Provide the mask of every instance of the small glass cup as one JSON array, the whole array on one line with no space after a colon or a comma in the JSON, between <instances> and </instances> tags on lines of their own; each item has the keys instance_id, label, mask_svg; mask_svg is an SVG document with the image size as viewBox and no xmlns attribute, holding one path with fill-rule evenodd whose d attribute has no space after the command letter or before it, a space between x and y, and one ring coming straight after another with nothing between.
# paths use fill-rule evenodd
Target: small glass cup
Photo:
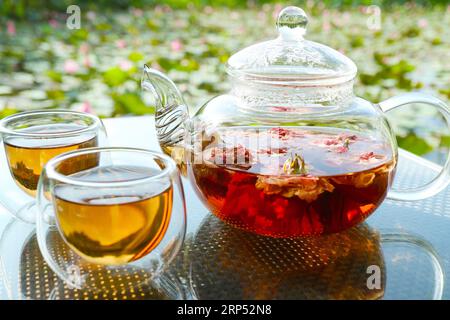
<instances>
[{"instance_id":1,"label":"small glass cup","mask_svg":"<svg viewBox=\"0 0 450 320\"><path fill-rule=\"evenodd\" d=\"M130 148L92 148L64 153L50 160L43 171L39 182L37 199L39 211L37 222L37 239L43 257L54 272L69 285L75 288L102 292L110 290L111 280L106 284L105 278L121 281L127 279L137 286L156 280L159 275L178 253L182 245L186 230L186 214L184 194L179 173L173 160L168 156L147 150ZM67 167L83 168L82 163L90 162L94 157L97 161L89 169L67 171Z\"/></svg>"},{"instance_id":2,"label":"small glass cup","mask_svg":"<svg viewBox=\"0 0 450 320\"><path fill-rule=\"evenodd\" d=\"M0 136L6 156L0 169L2 178L0 185L1 190L0 197L0 203L16 217L24 221L34 223L36 218L35 197L40 174L46 162L55 156L64 152L91 147L106 146L106 131L100 119L94 115L80 112L57 110L44 110L19 113L5 118L0 121Z\"/></svg>"}]
</instances>

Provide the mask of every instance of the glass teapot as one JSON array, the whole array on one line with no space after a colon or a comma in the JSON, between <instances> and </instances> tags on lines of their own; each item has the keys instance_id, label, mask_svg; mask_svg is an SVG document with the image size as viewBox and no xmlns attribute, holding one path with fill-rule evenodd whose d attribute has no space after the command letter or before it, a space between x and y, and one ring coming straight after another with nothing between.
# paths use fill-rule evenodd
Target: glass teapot
<instances>
[{"instance_id":1,"label":"glass teapot","mask_svg":"<svg viewBox=\"0 0 450 320\"><path fill-rule=\"evenodd\" d=\"M141 87L152 92L156 100L156 130L162 150L172 156L191 181L197 193L208 208L222 220L236 227L259 234L274 237L294 237L338 232L360 223L379 207L386 196L398 200L417 200L432 196L444 189L450 183L450 162L448 157L442 170L435 179L423 186L405 190L392 190L391 185L395 174L398 156L395 137L385 116L385 112L410 103L423 103L437 108L443 114L450 127L450 109L440 99L421 93L410 93L394 97L375 105L354 95L353 86L357 68L350 59L330 47L304 39L308 20L304 11L296 7L287 7L278 15L277 26L279 35L276 39L252 45L232 55L227 62L227 71L232 82L230 92L211 99L190 118L186 104L173 82L160 72L145 66Z\"/></svg>"}]
</instances>

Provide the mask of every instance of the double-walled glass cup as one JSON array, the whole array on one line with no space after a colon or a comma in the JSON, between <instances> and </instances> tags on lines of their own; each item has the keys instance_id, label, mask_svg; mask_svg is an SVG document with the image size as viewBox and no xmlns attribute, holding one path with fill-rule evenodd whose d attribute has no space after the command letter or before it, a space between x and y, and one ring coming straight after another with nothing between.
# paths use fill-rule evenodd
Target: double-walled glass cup
<instances>
[{"instance_id":1,"label":"double-walled glass cup","mask_svg":"<svg viewBox=\"0 0 450 320\"><path fill-rule=\"evenodd\" d=\"M5 158L1 162L0 202L16 217L27 222L35 222L36 214L35 201L36 191L41 171L44 166L51 158L64 152L92 147L106 146L106 132L100 119L94 115L80 112L57 110L45 110L19 113L5 118L0 121L0 135L5 153Z\"/></svg>"},{"instance_id":2,"label":"double-walled glass cup","mask_svg":"<svg viewBox=\"0 0 450 320\"><path fill-rule=\"evenodd\" d=\"M103 279L128 279L138 286L153 279L162 272L179 251L183 242L186 228L186 218L184 194L179 174L175 163L170 157L148 150L128 148L91 148L64 153L54 158L47 163L41 175L37 197L39 212L37 222L37 236L40 249L45 260L56 274L74 288L104 291L110 289L111 282L106 283Z\"/></svg>"}]
</instances>

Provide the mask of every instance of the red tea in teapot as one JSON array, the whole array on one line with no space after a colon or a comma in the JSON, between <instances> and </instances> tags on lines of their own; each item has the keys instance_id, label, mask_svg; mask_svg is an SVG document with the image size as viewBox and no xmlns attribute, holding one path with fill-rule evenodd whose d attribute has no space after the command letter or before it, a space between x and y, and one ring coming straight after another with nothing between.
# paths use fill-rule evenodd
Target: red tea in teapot
<instances>
[{"instance_id":1,"label":"red tea in teapot","mask_svg":"<svg viewBox=\"0 0 450 320\"><path fill-rule=\"evenodd\" d=\"M338 232L358 224L374 211L384 199L392 180L396 163L396 156L385 140L350 131L314 127L292 128L245 128L241 127L219 131L209 135L209 143L201 150L202 160L194 162L191 173L208 207L221 219L237 227L260 234L275 237L290 237Z\"/></svg>"}]
</instances>

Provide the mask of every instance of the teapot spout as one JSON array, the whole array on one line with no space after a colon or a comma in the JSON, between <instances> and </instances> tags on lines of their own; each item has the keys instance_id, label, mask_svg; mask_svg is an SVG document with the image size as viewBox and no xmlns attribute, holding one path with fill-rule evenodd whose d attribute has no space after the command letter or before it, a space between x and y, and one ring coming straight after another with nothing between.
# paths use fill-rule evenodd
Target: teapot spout
<instances>
[{"instance_id":1,"label":"teapot spout","mask_svg":"<svg viewBox=\"0 0 450 320\"><path fill-rule=\"evenodd\" d=\"M162 73L145 65L141 85L142 89L153 93L156 102L155 115L155 124L158 140L163 152L169 155L176 161L182 172L185 172L185 163L184 158L185 150L185 138L190 120L189 115L188 108L180 92L172 80Z\"/></svg>"}]
</instances>

